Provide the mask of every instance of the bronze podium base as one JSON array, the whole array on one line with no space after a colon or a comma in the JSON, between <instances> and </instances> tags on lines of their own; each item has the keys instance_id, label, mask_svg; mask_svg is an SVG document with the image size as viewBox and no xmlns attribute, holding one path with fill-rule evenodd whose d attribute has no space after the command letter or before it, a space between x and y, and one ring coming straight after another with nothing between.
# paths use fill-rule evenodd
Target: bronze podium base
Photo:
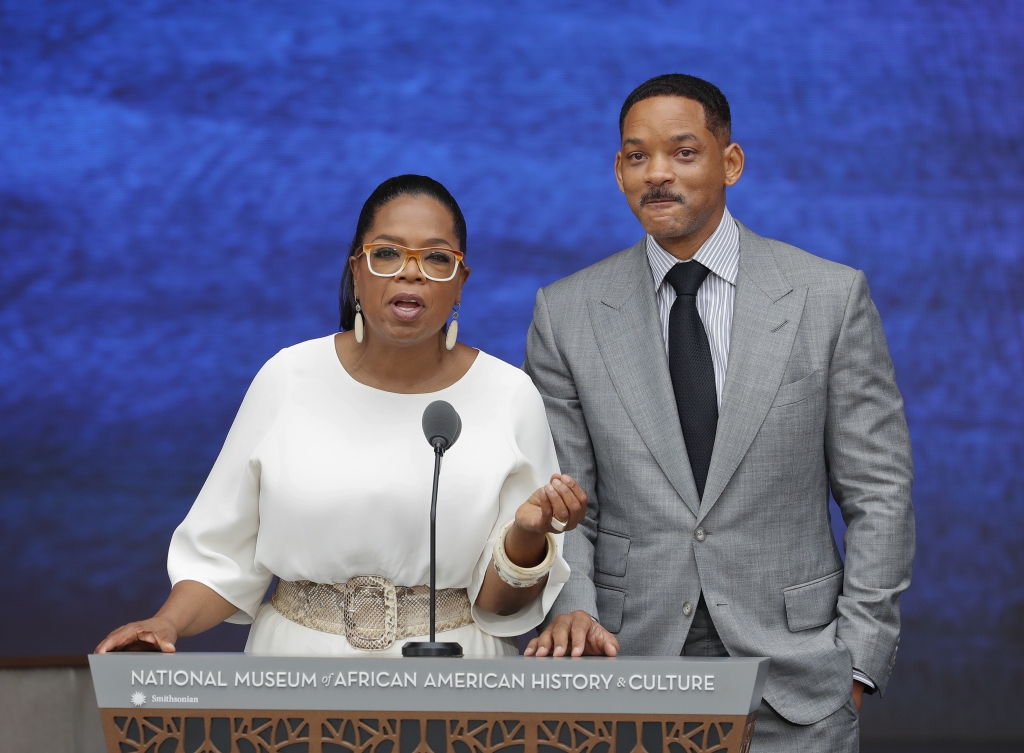
<instances>
[{"instance_id":1,"label":"bronze podium base","mask_svg":"<svg viewBox=\"0 0 1024 753\"><path fill-rule=\"evenodd\" d=\"M184 713L179 709L101 709L101 717L110 753L748 753L757 712L746 716L667 716L446 713L315 712L198 710Z\"/></svg>"}]
</instances>

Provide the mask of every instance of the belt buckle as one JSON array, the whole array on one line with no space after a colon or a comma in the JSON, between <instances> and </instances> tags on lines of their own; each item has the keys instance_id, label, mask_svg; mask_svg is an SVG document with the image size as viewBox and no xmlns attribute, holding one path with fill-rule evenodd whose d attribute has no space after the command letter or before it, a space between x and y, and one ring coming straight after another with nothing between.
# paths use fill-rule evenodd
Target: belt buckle
<instances>
[{"instance_id":1,"label":"belt buckle","mask_svg":"<svg viewBox=\"0 0 1024 753\"><path fill-rule=\"evenodd\" d=\"M346 584L348 593L346 606L344 610L346 638L353 647L364 650L381 650L389 648L396 642L398 635L397 593L393 582L384 576L356 576L348 580Z\"/></svg>"}]
</instances>

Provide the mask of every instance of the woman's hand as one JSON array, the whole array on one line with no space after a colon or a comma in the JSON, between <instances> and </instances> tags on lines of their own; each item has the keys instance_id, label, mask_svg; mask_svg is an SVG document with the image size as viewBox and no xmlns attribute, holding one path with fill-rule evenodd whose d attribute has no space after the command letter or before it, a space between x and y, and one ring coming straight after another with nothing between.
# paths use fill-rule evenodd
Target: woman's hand
<instances>
[{"instance_id":1,"label":"woman's hand","mask_svg":"<svg viewBox=\"0 0 1024 753\"><path fill-rule=\"evenodd\" d=\"M116 651L148 651L170 653L175 652L175 644L178 638L178 631L170 620L159 616L146 620L127 624L111 632L96 648L94 652L98 654Z\"/></svg>"},{"instance_id":2,"label":"woman's hand","mask_svg":"<svg viewBox=\"0 0 1024 753\"><path fill-rule=\"evenodd\" d=\"M515 518L515 526L521 530L542 534L549 532L558 533L574 529L585 516L587 508L587 494L570 476L563 474L554 474L548 484L536 490L526 502L518 508Z\"/></svg>"},{"instance_id":3,"label":"woman's hand","mask_svg":"<svg viewBox=\"0 0 1024 753\"><path fill-rule=\"evenodd\" d=\"M512 563L524 568L537 567L547 555L547 533L558 533L576 527L586 514L588 496L569 475L554 474L549 483L537 490L517 510L514 523L505 537L505 554ZM490 565L475 603L479 608L501 615L515 614L536 599L544 589L546 577L534 586L523 588L514 588L501 580Z\"/></svg>"},{"instance_id":4,"label":"woman's hand","mask_svg":"<svg viewBox=\"0 0 1024 753\"><path fill-rule=\"evenodd\" d=\"M146 620L130 623L111 632L95 649L95 653L105 653L113 651L156 651L172 653L179 637L189 637L213 627L237 612L238 608L207 586L196 581L184 580L174 585L167 600L155 616Z\"/></svg>"}]
</instances>

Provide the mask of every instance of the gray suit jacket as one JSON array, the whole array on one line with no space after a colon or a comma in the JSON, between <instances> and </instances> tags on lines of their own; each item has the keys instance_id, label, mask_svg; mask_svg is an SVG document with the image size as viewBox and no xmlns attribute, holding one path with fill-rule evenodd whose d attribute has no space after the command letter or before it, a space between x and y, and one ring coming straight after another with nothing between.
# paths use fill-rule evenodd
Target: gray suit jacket
<instances>
[{"instance_id":1,"label":"gray suit jacket","mask_svg":"<svg viewBox=\"0 0 1024 753\"><path fill-rule=\"evenodd\" d=\"M816 723L849 699L854 665L885 691L899 639L899 595L909 586L915 539L911 491L913 470L908 430L882 326L863 273L758 235L739 224L740 260L728 367L714 450L703 500L698 499L679 422L644 242L540 290L537 297L524 366L543 395L562 470L577 479L591 496L586 520L565 538L565 555L573 571L550 615L585 609L619 637L623 654L679 655L693 617L684 616L683 603L697 604L701 589L724 645L733 656L769 656L772 661L764 697L783 717L800 724ZM832 536L828 501L830 489L846 521L845 566Z\"/></svg>"}]
</instances>

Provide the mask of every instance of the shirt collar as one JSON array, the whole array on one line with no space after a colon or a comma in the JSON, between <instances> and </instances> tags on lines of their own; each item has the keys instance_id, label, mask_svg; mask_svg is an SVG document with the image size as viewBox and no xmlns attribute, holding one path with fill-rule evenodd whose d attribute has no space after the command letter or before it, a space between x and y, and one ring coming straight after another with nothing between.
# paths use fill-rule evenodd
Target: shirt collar
<instances>
[{"instance_id":1,"label":"shirt collar","mask_svg":"<svg viewBox=\"0 0 1024 753\"><path fill-rule=\"evenodd\" d=\"M739 234L737 226L728 209L725 208L722 219L718 227L692 258L707 267L713 273L735 286L737 280L739 257ZM656 289L660 288L668 271L676 264L682 261L665 251L652 236L646 235L646 250Z\"/></svg>"}]
</instances>

